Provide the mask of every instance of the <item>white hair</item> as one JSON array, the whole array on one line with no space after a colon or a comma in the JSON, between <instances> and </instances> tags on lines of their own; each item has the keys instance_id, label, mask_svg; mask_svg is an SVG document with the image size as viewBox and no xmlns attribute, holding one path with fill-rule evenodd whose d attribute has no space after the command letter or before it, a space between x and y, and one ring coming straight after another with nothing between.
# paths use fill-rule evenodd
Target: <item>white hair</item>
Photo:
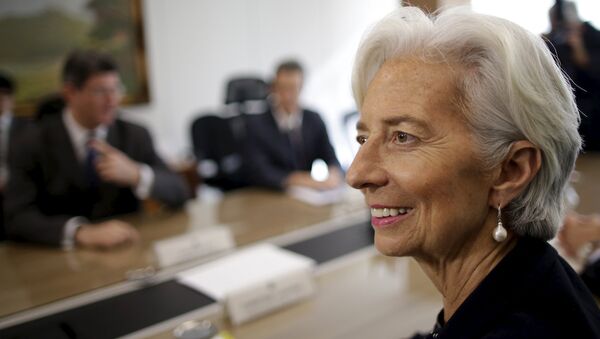
<instances>
[{"instance_id":1,"label":"white hair","mask_svg":"<svg viewBox=\"0 0 600 339\"><path fill-rule=\"evenodd\" d=\"M547 239L554 237L564 215L566 186L581 146L581 139L578 133L579 113L574 100L572 89L542 39L509 21L495 17L475 13L466 8L452 8L430 17L415 7L402 7L381 20L366 34L358 50L353 71L352 85L357 107L361 108L368 86L381 66L389 59L416 58L428 63L446 63L459 66L457 85L460 93L459 101L474 137L477 148L485 166L490 169L502 163L508 154L512 143L519 140L528 140L542 151L542 162L540 170L524 191L504 208L505 223L518 234Z\"/></svg>"}]
</instances>

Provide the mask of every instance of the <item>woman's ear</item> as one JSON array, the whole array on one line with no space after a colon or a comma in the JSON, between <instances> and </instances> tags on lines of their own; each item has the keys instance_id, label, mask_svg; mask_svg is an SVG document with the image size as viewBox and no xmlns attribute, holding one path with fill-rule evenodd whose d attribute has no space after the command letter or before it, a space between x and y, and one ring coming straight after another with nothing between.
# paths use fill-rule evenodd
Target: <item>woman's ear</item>
<instances>
[{"instance_id":1,"label":"woman's ear","mask_svg":"<svg viewBox=\"0 0 600 339\"><path fill-rule=\"evenodd\" d=\"M492 187L489 204L495 208L499 205L505 206L522 192L538 173L541 165L541 150L528 141L521 140L513 143L505 160L503 161L499 170L499 174Z\"/></svg>"}]
</instances>

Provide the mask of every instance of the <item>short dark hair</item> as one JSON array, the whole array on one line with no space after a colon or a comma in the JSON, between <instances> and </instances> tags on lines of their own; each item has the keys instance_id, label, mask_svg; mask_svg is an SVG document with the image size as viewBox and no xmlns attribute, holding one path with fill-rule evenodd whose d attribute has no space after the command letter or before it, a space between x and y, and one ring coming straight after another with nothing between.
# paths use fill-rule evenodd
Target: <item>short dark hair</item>
<instances>
[{"instance_id":1,"label":"short dark hair","mask_svg":"<svg viewBox=\"0 0 600 339\"><path fill-rule=\"evenodd\" d=\"M90 77L99 73L118 72L118 67L116 62L110 55L94 50L76 50L69 54L63 68L62 75L62 79L63 83L69 83L77 88L81 88Z\"/></svg>"},{"instance_id":2,"label":"short dark hair","mask_svg":"<svg viewBox=\"0 0 600 339\"><path fill-rule=\"evenodd\" d=\"M15 86L14 81L12 77L6 73L2 72L0 72L0 92L5 93L11 95L13 94L15 90Z\"/></svg>"},{"instance_id":3,"label":"short dark hair","mask_svg":"<svg viewBox=\"0 0 600 339\"><path fill-rule=\"evenodd\" d=\"M278 74L283 71L297 71L303 74L304 73L302 65L297 61L295 60L287 60L282 62L278 65L276 70L276 74Z\"/></svg>"}]
</instances>

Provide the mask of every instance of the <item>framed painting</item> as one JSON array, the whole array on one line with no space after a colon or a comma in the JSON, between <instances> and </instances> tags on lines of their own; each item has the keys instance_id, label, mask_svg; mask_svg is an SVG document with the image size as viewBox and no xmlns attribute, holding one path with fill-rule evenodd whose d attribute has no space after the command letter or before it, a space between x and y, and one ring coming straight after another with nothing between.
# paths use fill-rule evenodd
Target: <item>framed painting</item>
<instances>
[{"instance_id":1,"label":"framed painting","mask_svg":"<svg viewBox=\"0 0 600 339\"><path fill-rule=\"evenodd\" d=\"M16 92L16 114L33 115L39 102L59 92L61 85L60 74L65 57L74 49L97 49L108 53L114 57L119 65L121 78L126 89L124 104L141 104L149 101L143 27L141 0L1 0L0 6L0 71L7 73L15 79L17 87Z\"/></svg>"}]
</instances>

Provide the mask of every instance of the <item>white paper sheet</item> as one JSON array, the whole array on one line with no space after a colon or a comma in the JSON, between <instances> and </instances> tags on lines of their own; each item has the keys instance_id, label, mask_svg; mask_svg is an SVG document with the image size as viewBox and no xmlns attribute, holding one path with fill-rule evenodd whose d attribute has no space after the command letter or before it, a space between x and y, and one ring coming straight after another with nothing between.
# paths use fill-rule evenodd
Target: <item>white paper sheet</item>
<instances>
[{"instance_id":1,"label":"white paper sheet","mask_svg":"<svg viewBox=\"0 0 600 339\"><path fill-rule=\"evenodd\" d=\"M184 272L178 275L179 282L209 295L219 301L225 300L230 295L247 289L273 279L304 270L312 270L316 263L311 259L289 251L282 249L270 244L262 244L241 250L225 257Z\"/></svg>"}]
</instances>

